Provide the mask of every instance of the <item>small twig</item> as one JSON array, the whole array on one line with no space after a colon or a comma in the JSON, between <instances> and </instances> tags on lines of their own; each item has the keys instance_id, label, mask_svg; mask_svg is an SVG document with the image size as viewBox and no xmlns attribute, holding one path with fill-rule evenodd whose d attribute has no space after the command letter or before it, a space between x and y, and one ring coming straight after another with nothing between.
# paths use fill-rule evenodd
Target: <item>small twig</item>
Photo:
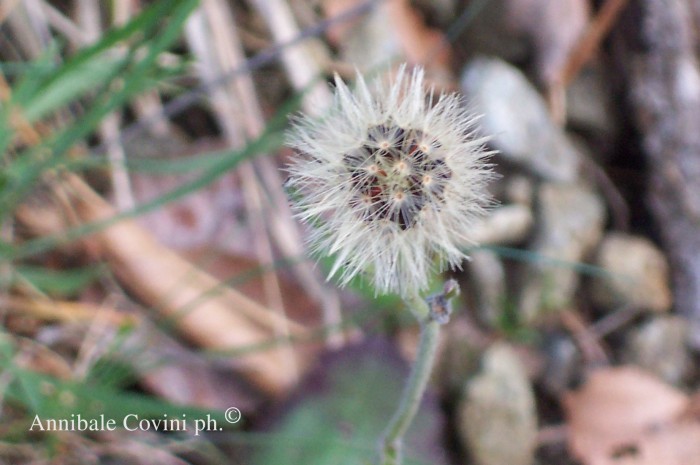
<instances>
[{"instance_id":1,"label":"small twig","mask_svg":"<svg viewBox=\"0 0 700 465\"><path fill-rule=\"evenodd\" d=\"M303 241L295 223L282 187L283 183L278 169L273 160L267 157L259 157L241 166L241 181L247 200L247 205L255 210L249 216L258 232L255 237L273 240L278 249L287 257L294 257L303 255ZM247 74L232 81L227 89L242 109L241 137L259 137L265 128L265 120L251 75ZM295 266L297 279L308 295L321 304L325 325L330 327L339 325L342 321L339 300L335 292L323 286L309 263L300 263ZM219 32L219 38L215 42L230 44L227 48L229 55L222 70L234 69L246 60L236 24L231 21L226 25L212 29ZM268 296L276 296L277 307L282 308L283 304L275 273L267 273L264 278ZM258 250L260 261L268 264L273 262L272 249L270 245L259 244L264 250ZM330 333L327 342L330 347L339 347L344 341L342 333ZM225 124L232 124L236 119L235 109L231 115L225 118ZM291 55L300 60L299 54ZM277 5L271 2L270 7Z\"/></svg>"},{"instance_id":2,"label":"small twig","mask_svg":"<svg viewBox=\"0 0 700 465\"><path fill-rule=\"evenodd\" d=\"M119 137L121 118L119 112L111 112L100 122L98 130L101 140L107 141L106 149L110 167L110 177L116 205L119 211L125 211L133 209L136 203L134 197L129 174L126 168L126 153ZM84 39L89 43L94 43L99 40L103 29L101 21L99 3L86 0L79 0L77 4L78 10L79 24L82 30Z\"/></svg>"},{"instance_id":3,"label":"small twig","mask_svg":"<svg viewBox=\"0 0 700 465\"><path fill-rule=\"evenodd\" d=\"M581 69L591 58L599 47L603 39L626 4L628 0L607 0L603 5L598 13L589 24L587 29L573 50L548 91L547 99L554 120L560 122L564 120L566 103L565 90L579 73Z\"/></svg>"},{"instance_id":4,"label":"small twig","mask_svg":"<svg viewBox=\"0 0 700 465\"><path fill-rule=\"evenodd\" d=\"M20 4L22 13L8 16L8 21L15 36L15 42L19 49L23 51L29 59L37 59L44 54L52 39L49 25L46 17L37 0L23 0Z\"/></svg>"},{"instance_id":5,"label":"small twig","mask_svg":"<svg viewBox=\"0 0 700 465\"><path fill-rule=\"evenodd\" d=\"M608 364L609 360L605 350L596 335L585 323L579 314L572 310L565 310L560 313L562 325L571 333L584 356L587 362L595 364L602 363Z\"/></svg>"},{"instance_id":6,"label":"small twig","mask_svg":"<svg viewBox=\"0 0 700 465\"><path fill-rule=\"evenodd\" d=\"M589 172L594 179L607 201L607 203L611 210L614 229L620 231L628 231L630 222L630 211L627 202L617 186L610 178L605 170L592 159L587 156L580 157L584 166Z\"/></svg>"},{"instance_id":7,"label":"small twig","mask_svg":"<svg viewBox=\"0 0 700 465\"><path fill-rule=\"evenodd\" d=\"M305 42L285 48L281 53L281 59L292 86L299 92L306 89L303 99L303 110L308 114L320 113L332 100L331 94L326 84L315 80L322 72L321 60L328 61L330 54L327 49L323 49L319 43ZM250 0L268 26L268 28L277 44L285 44L301 33L288 3L284 0ZM317 48L312 48L315 44Z\"/></svg>"},{"instance_id":8,"label":"small twig","mask_svg":"<svg viewBox=\"0 0 700 465\"><path fill-rule=\"evenodd\" d=\"M65 36L72 43L77 46L82 46L86 45L90 42L83 31L72 21L47 1L46 0L42 0L40 4L41 8L49 23L54 29Z\"/></svg>"},{"instance_id":9,"label":"small twig","mask_svg":"<svg viewBox=\"0 0 700 465\"><path fill-rule=\"evenodd\" d=\"M626 305L608 314L594 323L589 327L589 331L598 339L603 338L627 324L635 318L640 315L641 312L639 308Z\"/></svg>"},{"instance_id":10,"label":"small twig","mask_svg":"<svg viewBox=\"0 0 700 465\"><path fill-rule=\"evenodd\" d=\"M162 113L162 105L159 94L156 90L149 90L135 97L131 105L139 119L143 117L148 117ZM113 24L116 26L122 26L128 23L134 14L136 5L129 2L114 2L113 7ZM171 128L169 125L169 121L165 119L161 120L153 124L151 128L151 133L163 137L167 137L171 132Z\"/></svg>"},{"instance_id":11,"label":"small twig","mask_svg":"<svg viewBox=\"0 0 700 465\"><path fill-rule=\"evenodd\" d=\"M564 424L553 425L540 428L537 435L537 442L538 446L553 445L564 443L566 442L569 432L568 426Z\"/></svg>"},{"instance_id":12,"label":"small twig","mask_svg":"<svg viewBox=\"0 0 700 465\"><path fill-rule=\"evenodd\" d=\"M579 73L584 64L588 62L592 56L599 47L604 37L609 31L625 5L627 4L627 0L607 0L603 5L597 15L594 17L586 31L570 55L567 61L561 71L559 81L562 87L567 87Z\"/></svg>"},{"instance_id":13,"label":"small twig","mask_svg":"<svg viewBox=\"0 0 700 465\"><path fill-rule=\"evenodd\" d=\"M10 15L20 0L9 0L0 3L0 23L3 23L8 16Z\"/></svg>"},{"instance_id":14,"label":"small twig","mask_svg":"<svg viewBox=\"0 0 700 465\"><path fill-rule=\"evenodd\" d=\"M196 28L187 28L188 37L201 64L199 68L202 75L202 80L207 81L209 77L236 67L243 59L243 52L236 26L227 4L221 0L204 0L200 6L201 18L197 19L203 22ZM228 83L228 86L213 91L210 97L218 122L224 133L227 143L234 148L244 145L247 135L258 135L263 129L261 110L254 100L255 91L251 78L247 75ZM239 174L252 228L254 232L253 249L257 259L261 265L268 265L274 262L273 249L263 216L264 204L260 187L252 162L241 164ZM277 273L271 272L262 276L266 305L282 317L279 321L284 323L284 305ZM291 349L283 352L295 380L299 378L299 369L294 355ZM275 335L279 337L289 337L289 328L283 324L274 328ZM218 44L213 47L202 47L202 44ZM242 120L239 115L246 115ZM219 46L226 43L226 47Z\"/></svg>"},{"instance_id":15,"label":"small twig","mask_svg":"<svg viewBox=\"0 0 700 465\"><path fill-rule=\"evenodd\" d=\"M316 26L303 30L295 37L287 41L276 44L248 59L239 66L204 83L184 94L168 102L160 113L134 123L122 130L119 140L123 143L134 138L163 119L168 119L180 114L214 89L224 86L233 79L252 72L274 61L282 50L295 45L310 37L314 37L323 33L334 24L347 21L364 14L382 0L367 0L367 1L339 15L319 22ZM91 152L98 154L104 152L109 141L104 141Z\"/></svg>"}]
</instances>

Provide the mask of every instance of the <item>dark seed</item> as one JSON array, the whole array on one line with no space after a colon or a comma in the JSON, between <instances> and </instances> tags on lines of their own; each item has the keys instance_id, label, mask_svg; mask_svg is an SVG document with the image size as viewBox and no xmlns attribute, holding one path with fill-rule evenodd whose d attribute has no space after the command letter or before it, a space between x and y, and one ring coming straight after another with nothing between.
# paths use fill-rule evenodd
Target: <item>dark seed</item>
<instances>
[{"instance_id":1,"label":"dark seed","mask_svg":"<svg viewBox=\"0 0 700 465\"><path fill-rule=\"evenodd\" d=\"M366 221L389 220L394 223L403 231L415 226L421 211L426 208L440 210L447 182L453 175L444 160L431 158L421 147L424 142L429 140L431 149L439 148L442 144L425 137L422 131L402 128L388 121L383 124L369 127L367 134L369 143L344 156L344 161L349 170L351 183L359 195L350 202L361 210L359 214ZM392 208L393 200L388 199L389 193L399 185L406 197L402 208ZM410 174L405 177L402 170L389 172L388 167L396 165L397 161L410 165ZM378 149L376 144L381 141L388 142L388 147ZM367 173L367 167L373 164L372 173ZM426 177L432 180L428 183L423 183Z\"/></svg>"},{"instance_id":2,"label":"dark seed","mask_svg":"<svg viewBox=\"0 0 700 465\"><path fill-rule=\"evenodd\" d=\"M399 150L402 148L405 140L405 130L402 128L398 127L394 136L394 147Z\"/></svg>"}]
</instances>

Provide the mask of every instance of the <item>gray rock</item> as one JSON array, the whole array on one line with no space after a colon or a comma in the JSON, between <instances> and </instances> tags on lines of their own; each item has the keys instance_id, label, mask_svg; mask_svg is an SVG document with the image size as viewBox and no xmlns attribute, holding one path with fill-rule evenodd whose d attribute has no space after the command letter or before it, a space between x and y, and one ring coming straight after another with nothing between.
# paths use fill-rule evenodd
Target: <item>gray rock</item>
<instances>
[{"instance_id":1,"label":"gray rock","mask_svg":"<svg viewBox=\"0 0 700 465\"><path fill-rule=\"evenodd\" d=\"M445 326L437 361L433 374L434 386L439 386L443 398L452 398L461 397L464 389L465 381L476 373L479 369L481 356L484 350L490 343L489 337L478 329L466 318L457 315Z\"/></svg>"},{"instance_id":2,"label":"gray rock","mask_svg":"<svg viewBox=\"0 0 700 465\"><path fill-rule=\"evenodd\" d=\"M571 387L576 378L580 373L581 355L579 349L571 338L567 335L563 333L553 333L551 334L545 334L545 340L544 349L546 353L546 365L542 377L542 385L552 396L561 396L565 391Z\"/></svg>"},{"instance_id":3,"label":"gray rock","mask_svg":"<svg viewBox=\"0 0 700 465\"><path fill-rule=\"evenodd\" d=\"M501 153L495 158L502 157L524 167L545 180L558 181L574 181L579 170L579 153L566 136L561 128L552 121L543 98L518 69L498 59L486 58L478 58L471 61L464 71L461 81L462 89L475 112L483 115L480 124L484 134L494 135L490 143Z\"/></svg>"},{"instance_id":4,"label":"gray rock","mask_svg":"<svg viewBox=\"0 0 700 465\"><path fill-rule=\"evenodd\" d=\"M521 292L519 305L521 315L525 321L532 321L544 312L563 308L571 304L572 297L579 283L579 274L576 267L597 244L602 237L605 215L605 208L602 201L597 194L588 187L581 184L565 185L546 183L541 186L538 194L537 229L530 248L536 261L529 266Z\"/></svg>"},{"instance_id":5,"label":"gray rock","mask_svg":"<svg viewBox=\"0 0 700 465\"><path fill-rule=\"evenodd\" d=\"M507 294L506 291L505 270L502 262L493 252L486 250L476 250L470 253L471 259L468 264L471 278L474 283L474 296L476 304L476 313L481 321L493 328L498 327L501 317L503 305Z\"/></svg>"},{"instance_id":6,"label":"gray rock","mask_svg":"<svg viewBox=\"0 0 700 465\"><path fill-rule=\"evenodd\" d=\"M630 335L627 340L624 358L628 362L638 365L653 373L672 384L678 385L686 379L692 366L687 344L688 340L689 330L687 321L681 317L658 316L641 327L634 330Z\"/></svg>"},{"instance_id":7,"label":"gray rock","mask_svg":"<svg viewBox=\"0 0 700 465\"><path fill-rule=\"evenodd\" d=\"M508 177L505 181L506 184L504 193L507 200L513 203L519 204L524 206L531 207L534 190L533 182L527 176L514 174L514 175Z\"/></svg>"},{"instance_id":8,"label":"gray rock","mask_svg":"<svg viewBox=\"0 0 700 465\"><path fill-rule=\"evenodd\" d=\"M385 2L381 3L364 15L350 28L343 34L340 51L345 62L351 63L363 72L375 69L381 69L393 58L399 58L404 56L399 40L395 32L391 27L387 27L387 16L391 13L390 8Z\"/></svg>"},{"instance_id":9,"label":"gray rock","mask_svg":"<svg viewBox=\"0 0 700 465\"><path fill-rule=\"evenodd\" d=\"M519 204L511 204L494 209L491 213L474 224L469 231L469 237L474 243L481 244L507 244L519 242L525 239L531 228L533 223L533 215L530 208Z\"/></svg>"},{"instance_id":10,"label":"gray rock","mask_svg":"<svg viewBox=\"0 0 700 465\"><path fill-rule=\"evenodd\" d=\"M669 286L669 268L665 256L647 239L620 233L610 233L602 240L594 263L605 269L610 275L597 277L592 282L592 297L595 303L607 309L611 309L626 304L636 308L661 312L670 310L672 303L672 295Z\"/></svg>"},{"instance_id":11,"label":"gray rock","mask_svg":"<svg viewBox=\"0 0 700 465\"><path fill-rule=\"evenodd\" d=\"M605 69L601 63L596 66L589 66L583 69L576 78L566 90L566 111L568 123L578 128L583 128L605 137L610 137L617 129L617 122L614 116L611 90L609 80L604 73Z\"/></svg>"},{"instance_id":12,"label":"gray rock","mask_svg":"<svg viewBox=\"0 0 700 465\"><path fill-rule=\"evenodd\" d=\"M533 463L537 437L537 421L534 394L524 369L513 349L505 343L498 343L491 347L484 355L482 372L468 383L458 413L458 429L461 441L467 446L476 465L529 465Z\"/></svg>"}]
</instances>

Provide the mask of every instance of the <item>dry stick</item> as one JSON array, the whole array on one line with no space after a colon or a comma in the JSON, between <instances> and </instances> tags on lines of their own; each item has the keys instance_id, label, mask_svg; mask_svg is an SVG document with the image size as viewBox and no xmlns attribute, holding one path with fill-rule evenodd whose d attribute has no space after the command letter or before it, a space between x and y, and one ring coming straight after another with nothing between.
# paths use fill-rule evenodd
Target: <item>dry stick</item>
<instances>
[{"instance_id":1,"label":"dry stick","mask_svg":"<svg viewBox=\"0 0 700 465\"><path fill-rule=\"evenodd\" d=\"M277 169L269 159L263 158L255 161L268 185L281 213L270 217L270 221L273 227L273 233L285 254L290 257L302 256L304 252L301 236L289 210L286 197L281 188L283 184ZM295 89L300 92L308 88L324 70L321 61L329 61L329 52L318 42L299 43L293 47L287 47L282 50L282 60L291 82ZM254 5L266 22L277 44L284 44L301 34L288 4L281 0L253 0ZM340 327L342 323L339 299L336 292L325 287L308 263L300 263L296 267L300 281L314 299L321 303L325 325L329 327ZM320 82L313 85L310 91L305 94L302 105L306 113L316 115L321 113L331 104L332 96L326 85ZM345 341L341 332L329 332L326 337L326 343L331 347L339 347Z\"/></svg>"},{"instance_id":2,"label":"dry stick","mask_svg":"<svg viewBox=\"0 0 700 465\"><path fill-rule=\"evenodd\" d=\"M245 145L246 133L257 137L263 130L261 110L256 106L244 101L243 96L251 96L256 93L249 75L233 81L222 90L226 97L225 101L215 106L220 126L224 129L229 145L240 146ZM236 26L226 4L220 0L204 0L201 9L211 32L209 43L215 45L207 51L212 54L208 61L214 69L210 74L225 72L235 67L241 60L243 53L239 38L235 32ZM246 162L238 168L251 224L254 230L254 247L259 263L265 267L274 264L274 257L269 235L263 217L263 202L260 187L252 163ZM280 315L284 315L284 304L281 294L281 287L276 273L268 272L262 276L264 292L268 306ZM288 362L298 380L299 370L294 355L290 349L288 353ZM283 326L275 329L277 337L289 337L288 328ZM243 107L243 111L237 110L236 106ZM242 122L240 115L246 115Z\"/></svg>"},{"instance_id":3,"label":"dry stick","mask_svg":"<svg viewBox=\"0 0 700 465\"><path fill-rule=\"evenodd\" d=\"M257 137L265 130L261 109L254 97L256 92L250 75L245 75L231 81L224 89L238 110L229 104L220 108L228 113L219 116L226 119L221 121L229 138L239 145L244 144L246 136ZM213 52L220 71L225 72L237 66L243 59L243 52L235 23L226 4L218 0L204 0L203 7L212 34ZM258 234L266 238L265 247L257 251L263 264L272 265L273 258L265 225L262 221L263 203L261 197L260 187L256 181L256 174L251 163L245 163L240 166L242 183L251 208L250 215ZM281 309L281 299L279 295L279 286L275 279L275 284L267 288L275 288L273 300L277 301L277 307ZM267 273L266 277L275 276Z\"/></svg>"},{"instance_id":4,"label":"dry stick","mask_svg":"<svg viewBox=\"0 0 700 465\"><path fill-rule=\"evenodd\" d=\"M565 90L579 73L584 64L588 62L593 55L598 49L603 38L608 31L628 0L607 0L596 16L589 24L587 29L571 53L548 90L547 98L554 121L563 124L566 114L566 103Z\"/></svg>"},{"instance_id":5,"label":"dry stick","mask_svg":"<svg viewBox=\"0 0 700 465\"><path fill-rule=\"evenodd\" d=\"M156 90L149 90L135 97L131 105L138 117L137 119L148 118L161 113L163 109L159 94ZM135 5L129 1L118 1L113 3L113 24L116 26L123 26L133 17ZM172 130L167 119L162 119L152 125L151 132L161 137L166 137L171 134Z\"/></svg>"},{"instance_id":6,"label":"dry stick","mask_svg":"<svg viewBox=\"0 0 700 465\"><path fill-rule=\"evenodd\" d=\"M241 349L258 346L269 341L271 332L280 327L289 326L291 337L299 337L307 332L305 328L292 322L280 322L280 317L231 288L220 286L220 281L200 270L174 252L158 244L155 239L131 220L123 220L87 238L108 261L122 283L145 302L155 307L161 314L172 319L180 330L191 340L205 348L219 350ZM279 394L286 392L295 382L295 374L287 363L288 347L275 346L268 349L251 351L235 360L252 381L268 393ZM83 222L98 222L115 216L115 210L76 175L65 175L65 182L61 187L66 189L75 208ZM201 300L202 293L214 289L218 291ZM18 211L20 217L27 216Z\"/></svg>"},{"instance_id":7,"label":"dry stick","mask_svg":"<svg viewBox=\"0 0 700 465\"><path fill-rule=\"evenodd\" d=\"M25 0L19 4L19 8L23 10L25 14L11 14L7 19L7 24L18 48L24 52L29 59L38 59L43 54L50 44L51 36L50 29L46 18L36 0Z\"/></svg>"},{"instance_id":8,"label":"dry stick","mask_svg":"<svg viewBox=\"0 0 700 465\"><path fill-rule=\"evenodd\" d=\"M0 24L4 22L7 17L11 14L13 10L19 2L21 0L8 0L6 1L0 2Z\"/></svg>"},{"instance_id":9,"label":"dry stick","mask_svg":"<svg viewBox=\"0 0 700 465\"><path fill-rule=\"evenodd\" d=\"M161 120L173 117L180 114L190 106L199 102L201 98L213 89L219 88L237 77L256 70L276 60L280 52L307 39L321 34L334 24L350 20L367 12L381 0L368 0L356 7L334 17L319 22L316 26L303 30L296 36L287 41L274 45L268 49L263 51L248 59L239 67L229 72L218 76L209 81L204 83L184 94L175 98L164 105L163 112L148 119L134 123L124 129L120 136L120 141L130 140ZM104 151L107 144L104 142L91 152L100 153Z\"/></svg>"},{"instance_id":10,"label":"dry stick","mask_svg":"<svg viewBox=\"0 0 700 465\"><path fill-rule=\"evenodd\" d=\"M110 174L115 201L119 211L125 211L133 209L136 203L134 197L129 174L126 168L126 153L118 137L120 130L121 118L119 112L111 112L103 118L99 126L99 133L102 140L107 141L106 151L108 160L110 164ZM96 42L100 39L102 28L100 16L100 3L92 0L77 0L79 20L85 35L90 44ZM118 47L118 53L124 53L123 47Z\"/></svg>"},{"instance_id":11,"label":"dry stick","mask_svg":"<svg viewBox=\"0 0 700 465\"><path fill-rule=\"evenodd\" d=\"M330 91L322 81L313 84L322 73L326 63L330 60L328 50L323 48L320 42L310 40L282 49L281 57L283 64L292 84L297 91L301 91L313 85L304 96L302 107L307 114L318 115L329 105L332 99ZM286 43L299 35L300 30L296 23L289 5L285 0L251 0L251 2L266 23L277 44Z\"/></svg>"},{"instance_id":12,"label":"dry stick","mask_svg":"<svg viewBox=\"0 0 700 465\"><path fill-rule=\"evenodd\" d=\"M567 330L571 332L587 363L598 364L600 363L609 364L609 359L605 350L597 336L584 321L580 314L573 310L565 310L560 313L560 320L562 324Z\"/></svg>"},{"instance_id":13,"label":"dry stick","mask_svg":"<svg viewBox=\"0 0 700 465\"><path fill-rule=\"evenodd\" d=\"M599 47L603 39L608 32L626 4L628 0L607 0L603 5L599 12L591 22L584 35L578 43L576 48L572 52L560 73L559 82L562 87L567 88L580 71L584 64L588 62L592 56Z\"/></svg>"},{"instance_id":14,"label":"dry stick","mask_svg":"<svg viewBox=\"0 0 700 465\"><path fill-rule=\"evenodd\" d=\"M51 27L64 36L73 44L77 46L83 46L88 45L90 41L84 32L72 21L52 5L45 0L41 0L40 6Z\"/></svg>"},{"instance_id":15,"label":"dry stick","mask_svg":"<svg viewBox=\"0 0 700 465\"><path fill-rule=\"evenodd\" d=\"M216 45L213 50L218 56L223 72L235 68L246 59L237 33L236 24L231 15L228 4L219 0L206 0L203 8L207 11ZM242 163L239 173L246 199L246 206L249 210L252 225L256 232L256 252L261 265L273 265L275 259L269 230L265 220L265 205L262 188L252 163ZM230 118L227 122L240 121L237 128L240 136L258 137L265 130L262 111L255 96L256 92L251 75L248 74L230 82L228 87L232 102L240 109L235 120ZM263 283L269 306L284 316L284 303L279 279L276 272L269 272L262 275ZM299 377L299 369L290 350L288 361ZM276 328L277 336L289 336L289 331L287 327Z\"/></svg>"},{"instance_id":16,"label":"dry stick","mask_svg":"<svg viewBox=\"0 0 700 465\"><path fill-rule=\"evenodd\" d=\"M581 70L599 48L601 43L622 11L628 0L607 0L593 19L560 71L558 77L551 87L548 98L553 120L563 123L565 116L564 92ZM592 160L586 158L582 161L597 181L598 185L604 194L613 213L615 228L619 230L627 230L629 226L629 209L622 195L605 171Z\"/></svg>"},{"instance_id":17,"label":"dry stick","mask_svg":"<svg viewBox=\"0 0 700 465\"><path fill-rule=\"evenodd\" d=\"M631 306L626 304L605 315L590 326L589 331L598 339L602 339L626 325L639 316L642 312L641 308Z\"/></svg>"},{"instance_id":18,"label":"dry stick","mask_svg":"<svg viewBox=\"0 0 700 465\"><path fill-rule=\"evenodd\" d=\"M585 169L587 169L604 195L611 210L614 229L621 231L629 231L630 215L629 207L624 197L613 181L610 178L605 170L594 160L587 156L583 156L581 161Z\"/></svg>"}]
</instances>

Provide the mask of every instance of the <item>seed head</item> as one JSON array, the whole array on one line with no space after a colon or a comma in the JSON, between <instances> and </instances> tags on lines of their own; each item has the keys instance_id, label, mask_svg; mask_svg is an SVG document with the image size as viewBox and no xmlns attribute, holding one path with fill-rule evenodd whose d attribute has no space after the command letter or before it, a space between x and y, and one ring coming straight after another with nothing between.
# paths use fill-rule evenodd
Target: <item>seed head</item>
<instances>
[{"instance_id":1,"label":"seed head","mask_svg":"<svg viewBox=\"0 0 700 465\"><path fill-rule=\"evenodd\" d=\"M391 84L378 79L369 86L358 72L356 87L352 92L337 75L335 98L329 112L321 119L302 116L294 120L288 143L297 153L289 167L289 185L299 193L295 206L298 218L314 226L309 238L315 253L336 254L336 260L328 278L338 274L343 285L360 272L369 272L377 293L395 292L402 295L425 289L435 268L458 267L466 256L460 248L469 243L469 230L475 219L483 214L488 201L484 186L492 176L491 166L485 161L489 154L484 148L485 139L476 137L473 132L475 118L465 110L462 100L455 94L441 94L436 99L432 90L426 95L423 88L424 74L420 67L407 76L404 64Z\"/></svg>"}]
</instances>

